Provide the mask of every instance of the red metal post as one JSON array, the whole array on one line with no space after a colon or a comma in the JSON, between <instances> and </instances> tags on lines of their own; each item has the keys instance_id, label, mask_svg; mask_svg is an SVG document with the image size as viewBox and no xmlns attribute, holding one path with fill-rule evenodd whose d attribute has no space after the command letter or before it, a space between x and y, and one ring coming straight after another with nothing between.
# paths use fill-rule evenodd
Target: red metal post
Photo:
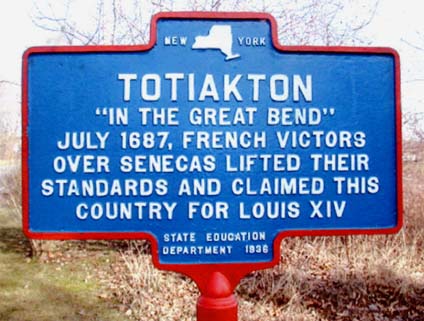
<instances>
[{"instance_id":1,"label":"red metal post","mask_svg":"<svg viewBox=\"0 0 424 321\"><path fill-rule=\"evenodd\" d=\"M197 305L197 321L237 321L238 317L238 305L237 300L233 293L231 285L226 276L219 272L213 272L210 277L205 291L200 295Z\"/></svg>"}]
</instances>

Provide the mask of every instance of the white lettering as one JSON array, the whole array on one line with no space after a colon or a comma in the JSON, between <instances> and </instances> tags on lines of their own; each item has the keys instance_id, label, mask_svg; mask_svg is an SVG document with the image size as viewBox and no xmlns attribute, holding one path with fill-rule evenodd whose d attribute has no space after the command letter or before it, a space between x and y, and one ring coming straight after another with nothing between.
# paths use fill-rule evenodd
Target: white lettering
<instances>
[{"instance_id":1,"label":"white lettering","mask_svg":"<svg viewBox=\"0 0 424 321\"><path fill-rule=\"evenodd\" d=\"M137 75L135 74L118 74L118 79L124 81L124 93L123 97L124 101L130 101L131 93L131 81L137 79Z\"/></svg>"}]
</instances>

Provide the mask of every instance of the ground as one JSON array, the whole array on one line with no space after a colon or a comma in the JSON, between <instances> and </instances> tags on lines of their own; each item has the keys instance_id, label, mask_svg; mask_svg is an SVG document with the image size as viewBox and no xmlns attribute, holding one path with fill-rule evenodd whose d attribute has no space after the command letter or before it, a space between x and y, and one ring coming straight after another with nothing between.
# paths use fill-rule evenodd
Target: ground
<instances>
[{"instance_id":1,"label":"ground","mask_svg":"<svg viewBox=\"0 0 424 321\"><path fill-rule=\"evenodd\" d=\"M119 311L117 302L110 299L106 300L105 289L97 276L100 271L108 267L108 261L116 255L109 247L88 245L78 242L74 242L71 247L65 248L64 244L58 245L56 250L44 253L39 257L30 258L30 243L24 236L17 222L11 218L8 208L0 208L0 321L55 321L59 320L70 321L104 321L127 320L125 314ZM48 247L53 248L55 244L51 243ZM103 266L99 270L99 264Z\"/></svg>"}]
</instances>

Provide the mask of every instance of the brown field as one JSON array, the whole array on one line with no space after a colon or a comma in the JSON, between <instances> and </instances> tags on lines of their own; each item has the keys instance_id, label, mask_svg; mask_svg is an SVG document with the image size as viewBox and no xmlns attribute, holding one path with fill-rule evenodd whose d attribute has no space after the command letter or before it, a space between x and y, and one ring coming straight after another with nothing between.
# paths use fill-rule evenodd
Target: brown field
<instances>
[{"instance_id":1,"label":"brown field","mask_svg":"<svg viewBox=\"0 0 424 321\"><path fill-rule=\"evenodd\" d=\"M271 269L254 272L243 279L237 290L240 321L278 320L293 321L341 320L345 321L364 320L389 321L424 320L424 160L417 160L404 162L404 228L397 235L289 238L281 243L281 260L279 265ZM127 250L121 252L120 260L114 264L111 276L110 288L115 296L125 305L127 314L140 321L155 320L195 320L195 303L199 294L194 284L188 279L177 274L159 271L152 266L148 245L142 242L132 242Z\"/></svg>"}]
</instances>

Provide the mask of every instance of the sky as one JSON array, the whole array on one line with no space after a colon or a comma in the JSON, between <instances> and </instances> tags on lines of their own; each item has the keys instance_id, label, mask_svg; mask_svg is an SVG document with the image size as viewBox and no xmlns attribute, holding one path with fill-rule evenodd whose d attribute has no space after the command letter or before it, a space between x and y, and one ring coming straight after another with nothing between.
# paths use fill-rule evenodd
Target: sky
<instances>
[{"instance_id":1,"label":"sky","mask_svg":"<svg viewBox=\"0 0 424 321\"><path fill-rule=\"evenodd\" d=\"M424 20L422 16L422 7L420 0L380 0L376 14L369 26L364 31L364 35L370 40L372 46L394 47L401 55L402 96L403 110L409 112L424 112ZM14 1L0 1L0 39L2 44L0 64L0 80L9 82L0 86L0 113L15 114L19 107L20 96L21 62L23 52L29 47L40 45L51 45L55 37L52 33L47 32L35 27L31 19L33 0L16 0Z\"/></svg>"},{"instance_id":2,"label":"sky","mask_svg":"<svg viewBox=\"0 0 424 321\"><path fill-rule=\"evenodd\" d=\"M33 46L41 44L46 44L46 38L49 37L48 33L41 31L34 27L30 17L31 6L32 2L29 0L19 0L15 1L0 1L0 42L2 45L0 65L0 79L18 83L20 82L20 66L22 54L27 47Z\"/></svg>"},{"instance_id":3,"label":"sky","mask_svg":"<svg viewBox=\"0 0 424 321\"><path fill-rule=\"evenodd\" d=\"M424 113L424 23L422 5L422 1L418 0L404 0L400 1L392 0L381 0L375 17L372 22L366 29L367 37L372 40L372 46L388 46L397 50L400 54L401 66L401 85L402 107L403 112L412 113Z\"/></svg>"}]
</instances>

